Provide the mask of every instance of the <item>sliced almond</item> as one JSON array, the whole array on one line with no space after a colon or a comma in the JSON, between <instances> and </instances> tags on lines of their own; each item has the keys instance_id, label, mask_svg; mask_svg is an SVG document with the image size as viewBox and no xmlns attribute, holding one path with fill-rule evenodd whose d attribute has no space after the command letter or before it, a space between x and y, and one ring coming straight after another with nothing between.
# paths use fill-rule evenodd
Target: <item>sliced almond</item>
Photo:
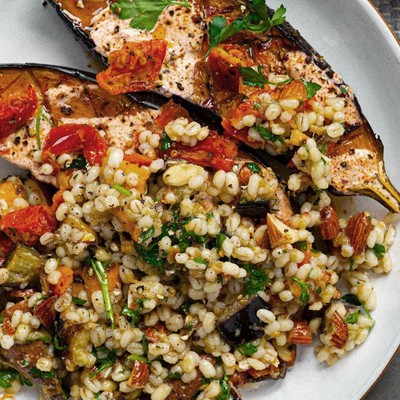
<instances>
[{"instance_id":1,"label":"sliced almond","mask_svg":"<svg viewBox=\"0 0 400 400\"><path fill-rule=\"evenodd\" d=\"M320 210L321 224L319 230L322 239L327 240L331 240L337 237L340 232L339 220L336 211L332 207L328 206Z\"/></svg>"},{"instance_id":2,"label":"sliced almond","mask_svg":"<svg viewBox=\"0 0 400 400\"><path fill-rule=\"evenodd\" d=\"M345 232L354 251L354 255L358 255L362 253L365 249L367 244L367 240L369 235L373 228L373 226L369 217L365 212L360 212L350 218L346 227Z\"/></svg>"},{"instance_id":3,"label":"sliced almond","mask_svg":"<svg viewBox=\"0 0 400 400\"><path fill-rule=\"evenodd\" d=\"M288 340L290 343L299 344L303 344L308 345L312 344L312 336L311 331L309 325L306 321L294 321L294 325L292 329L290 331L288 335Z\"/></svg>"},{"instance_id":4,"label":"sliced almond","mask_svg":"<svg viewBox=\"0 0 400 400\"><path fill-rule=\"evenodd\" d=\"M35 309L34 314L40 321L46 329L50 329L53 323L56 316L56 312L54 308L54 304L57 300L57 296L55 295L45 299L38 304Z\"/></svg>"},{"instance_id":5,"label":"sliced almond","mask_svg":"<svg viewBox=\"0 0 400 400\"><path fill-rule=\"evenodd\" d=\"M273 248L284 245L294 243L299 241L299 235L297 230L291 228L287 225L278 219L275 215L271 214L267 214L267 222L268 234L271 246Z\"/></svg>"},{"instance_id":6,"label":"sliced almond","mask_svg":"<svg viewBox=\"0 0 400 400\"><path fill-rule=\"evenodd\" d=\"M342 349L345 345L348 339L348 329L347 325L343 319L339 314L336 310L332 317L332 332L331 341L332 345L339 349Z\"/></svg>"},{"instance_id":7,"label":"sliced almond","mask_svg":"<svg viewBox=\"0 0 400 400\"><path fill-rule=\"evenodd\" d=\"M147 383L148 382L150 373L149 372L149 368L148 364L144 362L139 360L135 360L131 374L128 380L127 385L132 388L139 389L144 387Z\"/></svg>"}]
</instances>

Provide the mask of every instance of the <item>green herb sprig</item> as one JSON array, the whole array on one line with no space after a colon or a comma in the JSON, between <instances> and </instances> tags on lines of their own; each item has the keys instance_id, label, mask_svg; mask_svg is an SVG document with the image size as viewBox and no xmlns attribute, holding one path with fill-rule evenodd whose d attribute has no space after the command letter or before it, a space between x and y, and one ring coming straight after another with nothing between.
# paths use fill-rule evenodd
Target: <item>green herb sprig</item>
<instances>
[{"instance_id":1,"label":"green herb sprig","mask_svg":"<svg viewBox=\"0 0 400 400\"><path fill-rule=\"evenodd\" d=\"M139 29L149 31L151 31L155 26L161 13L163 12L165 8L171 5L178 5L184 7L191 7L190 3L186 0L179 1L169 0L119 0L112 4L111 9L113 13L117 14L120 19L132 19L130 26L135 29Z\"/></svg>"},{"instance_id":2,"label":"green herb sprig","mask_svg":"<svg viewBox=\"0 0 400 400\"><path fill-rule=\"evenodd\" d=\"M237 33L243 30L258 33L262 33L267 31L271 28L285 22L286 18L284 15L286 12L286 8L282 5L277 9L270 19L268 15L268 9L264 0L254 0L250 6L251 12L243 17L239 17L230 24L228 26L225 18L221 16L214 17L210 24L209 31L210 41L210 45L206 55L207 58L212 49L220 43L223 42Z\"/></svg>"},{"instance_id":3,"label":"green herb sprig","mask_svg":"<svg viewBox=\"0 0 400 400\"><path fill-rule=\"evenodd\" d=\"M100 284L104 303L107 318L110 323L112 329L114 329L114 315L112 306L111 297L109 291L109 284L106 266L100 261L95 258L90 258L89 261L90 266L92 267L98 280Z\"/></svg>"}]
</instances>

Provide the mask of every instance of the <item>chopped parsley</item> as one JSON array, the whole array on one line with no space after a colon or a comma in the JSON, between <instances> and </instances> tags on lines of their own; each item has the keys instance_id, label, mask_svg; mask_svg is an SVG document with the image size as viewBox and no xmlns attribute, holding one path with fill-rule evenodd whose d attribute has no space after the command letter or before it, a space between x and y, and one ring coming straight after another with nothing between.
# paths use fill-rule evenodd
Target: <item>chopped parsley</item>
<instances>
[{"instance_id":1,"label":"chopped parsley","mask_svg":"<svg viewBox=\"0 0 400 400\"><path fill-rule=\"evenodd\" d=\"M107 357L100 360L96 364L96 370L89 375L90 380L91 379L102 371L114 365L116 361L116 350L114 349L108 353Z\"/></svg>"},{"instance_id":2,"label":"chopped parsley","mask_svg":"<svg viewBox=\"0 0 400 400\"><path fill-rule=\"evenodd\" d=\"M269 279L264 271L256 268L255 266L249 264L240 266L247 271L247 275L245 279L245 294L250 296L254 295L258 292L264 290L267 283Z\"/></svg>"},{"instance_id":3,"label":"chopped parsley","mask_svg":"<svg viewBox=\"0 0 400 400\"><path fill-rule=\"evenodd\" d=\"M35 133L38 150L41 150L42 146L41 148L40 129L40 123L42 119L45 119L52 127L53 125L53 124L51 120L43 113L43 106L40 106L38 114L36 118L35 125Z\"/></svg>"},{"instance_id":4,"label":"chopped parsley","mask_svg":"<svg viewBox=\"0 0 400 400\"><path fill-rule=\"evenodd\" d=\"M384 257L386 250L385 251L385 246L381 244L375 244L375 245L372 249L373 252L378 259L382 259Z\"/></svg>"},{"instance_id":5,"label":"chopped parsley","mask_svg":"<svg viewBox=\"0 0 400 400\"><path fill-rule=\"evenodd\" d=\"M135 29L140 29L150 31L154 28L160 15L168 5L179 5L185 7L191 7L190 3L186 0L181 1L167 0L119 0L111 5L111 10L121 19L131 19L130 26Z\"/></svg>"},{"instance_id":6,"label":"chopped parsley","mask_svg":"<svg viewBox=\"0 0 400 400\"><path fill-rule=\"evenodd\" d=\"M347 316L345 320L346 324L355 324L357 322L358 318L359 314L360 316L360 311L355 311Z\"/></svg>"},{"instance_id":7,"label":"chopped parsley","mask_svg":"<svg viewBox=\"0 0 400 400\"><path fill-rule=\"evenodd\" d=\"M146 357L134 354L133 354L128 357L129 362L130 361L140 361L145 363L149 363L149 361Z\"/></svg>"},{"instance_id":8,"label":"chopped parsley","mask_svg":"<svg viewBox=\"0 0 400 400\"><path fill-rule=\"evenodd\" d=\"M73 160L67 169L74 169L81 170L86 168L87 166L87 161L83 155L81 154L79 154L77 158Z\"/></svg>"},{"instance_id":9,"label":"chopped parsley","mask_svg":"<svg viewBox=\"0 0 400 400\"><path fill-rule=\"evenodd\" d=\"M256 173L257 174L261 172L261 168L255 163L247 163L246 165L248 169L254 173Z\"/></svg>"},{"instance_id":10,"label":"chopped parsley","mask_svg":"<svg viewBox=\"0 0 400 400\"><path fill-rule=\"evenodd\" d=\"M348 90L343 86L341 86L340 89L341 93L346 94L348 93Z\"/></svg>"},{"instance_id":11,"label":"chopped parsley","mask_svg":"<svg viewBox=\"0 0 400 400\"><path fill-rule=\"evenodd\" d=\"M223 243L227 238L227 236L225 234L221 233L219 233L216 238L216 248L218 252L221 250Z\"/></svg>"},{"instance_id":12,"label":"chopped parsley","mask_svg":"<svg viewBox=\"0 0 400 400\"><path fill-rule=\"evenodd\" d=\"M194 261L197 263L205 265L208 265L208 262L202 257L197 257L199 258L195 258Z\"/></svg>"},{"instance_id":13,"label":"chopped parsley","mask_svg":"<svg viewBox=\"0 0 400 400\"><path fill-rule=\"evenodd\" d=\"M259 134L264 140L270 140L271 142L275 142L280 141L283 145L285 142L284 138L281 136L273 134L272 132L262 125L254 125L253 127Z\"/></svg>"},{"instance_id":14,"label":"chopped parsley","mask_svg":"<svg viewBox=\"0 0 400 400\"><path fill-rule=\"evenodd\" d=\"M72 302L77 305L84 305L86 302L86 300L76 297L72 297Z\"/></svg>"},{"instance_id":15,"label":"chopped parsley","mask_svg":"<svg viewBox=\"0 0 400 400\"><path fill-rule=\"evenodd\" d=\"M166 133L165 131L162 132L161 143L161 150L165 152L166 151L171 148L172 144L172 141Z\"/></svg>"},{"instance_id":16,"label":"chopped parsley","mask_svg":"<svg viewBox=\"0 0 400 400\"><path fill-rule=\"evenodd\" d=\"M244 356L250 356L258 351L258 346L255 345L250 342L248 343L246 343L237 348L238 352Z\"/></svg>"},{"instance_id":17,"label":"chopped parsley","mask_svg":"<svg viewBox=\"0 0 400 400\"><path fill-rule=\"evenodd\" d=\"M18 376L18 372L14 370L1 370L0 373L0 387L7 389L11 387L12 386L11 384Z\"/></svg>"},{"instance_id":18,"label":"chopped parsley","mask_svg":"<svg viewBox=\"0 0 400 400\"><path fill-rule=\"evenodd\" d=\"M126 304L122 310L122 314L127 316L131 318L131 325L133 326L137 326L140 316L140 315L143 310L143 302L147 299L139 299L135 301L135 303L138 307L135 309L130 309Z\"/></svg>"},{"instance_id":19,"label":"chopped parsley","mask_svg":"<svg viewBox=\"0 0 400 400\"><path fill-rule=\"evenodd\" d=\"M44 379L52 379L56 377L55 371L51 371L47 372L48 371L42 371L36 367L34 367L30 369L30 374L34 377Z\"/></svg>"},{"instance_id":20,"label":"chopped parsley","mask_svg":"<svg viewBox=\"0 0 400 400\"><path fill-rule=\"evenodd\" d=\"M231 387L229 382L229 378L227 375L223 375L225 376L219 381L220 388L220 392L216 400L233 400L234 398L231 394Z\"/></svg>"},{"instance_id":21,"label":"chopped parsley","mask_svg":"<svg viewBox=\"0 0 400 400\"><path fill-rule=\"evenodd\" d=\"M142 232L140 236L141 242L142 243L146 242L149 239L153 237L155 230L156 229L152 226L146 231Z\"/></svg>"},{"instance_id":22,"label":"chopped parsley","mask_svg":"<svg viewBox=\"0 0 400 400\"><path fill-rule=\"evenodd\" d=\"M210 46L206 54L206 58L213 48L242 30L247 30L252 32L261 33L265 32L274 26L282 24L286 18L284 15L286 11L285 7L282 5L277 9L271 19L269 16L267 7L264 0L254 0L249 6L251 11L248 15L242 16L234 20L231 24L227 25L227 22L225 18L221 16L214 17L210 24L209 30Z\"/></svg>"},{"instance_id":23,"label":"chopped parsley","mask_svg":"<svg viewBox=\"0 0 400 400\"><path fill-rule=\"evenodd\" d=\"M182 374L178 372L173 372L175 373L168 374L165 378L166 381L174 380L179 379L182 377Z\"/></svg>"},{"instance_id":24,"label":"chopped parsley","mask_svg":"<svg viewBox=\"0 0 400 400\"><path fill-rule=\"evenodd\" d=\"M310 299L309 289L310 291L312 287L310 283L306 283L295 277L293 277L293 280L301 287L301 291L300 300L304 307L305 306L308 304L308 303Z\"/></svg>"}]
</instances>

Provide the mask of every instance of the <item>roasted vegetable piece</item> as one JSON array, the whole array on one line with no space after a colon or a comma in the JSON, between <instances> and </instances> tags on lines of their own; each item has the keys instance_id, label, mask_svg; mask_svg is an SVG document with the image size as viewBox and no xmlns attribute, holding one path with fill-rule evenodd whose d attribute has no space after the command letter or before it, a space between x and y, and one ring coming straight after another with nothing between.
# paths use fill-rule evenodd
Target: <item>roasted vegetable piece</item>
<instances>
[{"instance_id":1,"label":"roasted vegetable piece","mask_svg":"<svg viewBox=\"0 0 400 400\"><path fill-rule=\"evenodd\" d=\"M58 156L65 153L72 153L83 149L83 155L90 165L100 164L107 151L108 145L106 141L99 133L96 129L91 126L76 124L66 124L61 126L53 128L50 132L42 153L43 162L51 162L51 156ZM53 162L54 167L58 167L56 163Z\"/></svg>"},{"instance_id":2,"label":"roasted vegetable piece","mask_svg":"<svg viewBox=\"0 0 400 400\"><path fill-rule=\"evenodd\" d=\"M35 341L28 344L16 344L8 350L4 349L1 349L1 355L17 370L38 386L43 400L66 400L67 398L62 389L60 380L57 376L55 371L43 372L36 368L36 363L39 358L48 356L48 347L43 341ZM20 362L25 359L25 363Z\"/></svg>"},{"instance_id":3,"label":"roasted vegetable piece","mask_svg":"<svg viewBox=\"0 0 400 400\"><path fill-rule=\"evenodd\" d=\"M19 93L13 93L7 92L8 96L0 96L0 139L4 139L17 129L25 125L32 117L37 107L38 102L36 92L33 87L29 86L26 95L21 98Z\"/></svg>"},{"instance_id":4,"label":"roasted vegetable piece","mask_svg":"<svg viewBox=\"0 0 400 400\"><path fill-rule=\"evenodd\" d=\"M112 94L118 94L145 90L154 88L164 59L167 47L167 43L164 40L155 39L146 41L126 43L121 50L112 51L108 59L110 66L107 70L98 74L97 79L100 86Z\"/></svg>"},{"instance_id":5,"label":"roasted vegetable piece","mask_svg":"<svg viewBox=\"0 0 400 400\"><path fill-rule=\"evenodd\" d=\"M31 285L38 283L40 270L43 264L43 258L34 248L18 243L6 260L4 266L9 272L9 276L4 285L7 286L18 286L24 283L28 283Z\"/></svg>"},{"instance_id":6,"label":"roasted vegetable piece","mask_svg":"<svg viewBox=\"0 0 400 400\"><path fill-rule=\"evenodd\" d=\"M4 231L15 243L21 242L30 245L36 244L42 234L54 231L57 225L57 221L54 212L50 206L38 205L36 206L30 206L8 214L2 217L0 221L0 230Z\"/></svg>"},{"instance_id":7,"label":"roasted vegetable piece","mask_svg":"<svg viewBox=\"0 0 400 400\"><path fill-rule=\"evenodd\" d=\"M255 296L251 298L246 298L239 302L230 309L228 309L223 319L218 322L218 328L221 333L227 342L236 346L256 339L262 337L264 333L263 329L264 325L258 318L256 314L258 310L268 308L267 304L260 296Z\"/></svg>"}]
</instances>

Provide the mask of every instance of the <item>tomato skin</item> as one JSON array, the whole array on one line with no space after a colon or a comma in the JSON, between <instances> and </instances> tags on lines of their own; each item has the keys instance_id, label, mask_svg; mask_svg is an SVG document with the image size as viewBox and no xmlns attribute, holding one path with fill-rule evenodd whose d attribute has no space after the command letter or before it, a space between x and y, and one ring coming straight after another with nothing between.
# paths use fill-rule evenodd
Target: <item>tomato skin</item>
<instances>
[{"instance_id":1,"label":"tomato skin","mask_svg":"<svg viewBox=\"0 0 400 400\"><path fill-rule=\"evenodd\" d=\"M66 124L53 128L50 132L42 151L42 158L43 162L50 162L58 173L59 167L52 159L51 156L58 156L62 154L75 152L83 150L83 155L90 165L100 165L103 158L107 153L108 145L106 141L93 126L77 124Z\"/></svg>"},{"instance_id":2,"label":"tomato skin","mask_svg":"<svg viewBox=\"0 0 400 400\"><path fill-rule=\"evenodd\" d=\"M107 70L100 72L97 76L97 82L102 88L111 94L119 94L145 90L153 88L158 77L166 53L167 45L166 41L159 39L153 39L148 41L136 42L128 42L119 50L114 51L109 55L108 62L110 66Z\"/></svg>"},{"instance_id":3,"label":"tomato skin","mask_svg":"<svg viewBox=\"0 0 400 400\"><path fill-rule=\"evenodd\" d=\"M240 75L238 68L239 66L244 67L251 66L253 62L250 57L247 50L241 46L232 44L223 44L213 48L209 56L209 64L213 79L213 86L216 91L224 91L236 93L239 93Z\"/></svg>"},{"instance_id":4,"label":"tomato skin","mask_svg":"<svg viewBox=\"0 0 400 400\"><path fill-rule=\"evenodd\" d=\"M35 245L39 239L41 235L47 232L53 232L57 226L57 221L54 210L50 206L40 205L29 206L20 210L4 215L0 221L0 230L5 232L14 242L22 242L28 245Z\"/></svg>"},{"instance_id":5,"label":"tomato skin","mask_svg":"<svg viewBox=\"0 0 400 400\"><path fill-rule=\"evenodd\" d=\"M106 154L108 149L108 144L106 140L102 137L96 129L90 126L86 126L82 142L83 150L83 155L90 165L101 165L102 161Z\"/></svg>"},{"instance_id":6,"label":"tomato skin","mask_svg":"<svg viewBox=\"0 0 400 400\"><path fill-rule=\"evenodd\" d=\"M156 120L157 125L163 128L170 122L176 119L181 117L186 118L191 121L190 115L189 115L188 111L179 105L170 100L164 105L160 109L160 113Z\"/></svg>"},{"instance_id":7,"label":"tomato skin","mask_svg":"<svg viewBox=\"0 0 400 400\"><path fill-rule=\"evenodd\" d=\"M150 165L154 160L151 158L147 156L137 153L133 153L131 154L125 154L124 156L124 160L130 163L139 165L140 166L150 166Z\"/></svg>"},{"instance_id":8,"label":"tomato skin","mask_svg":"<svg viewBox=\"0 0 400 400\"><path fill-rule=\"evenodd\" d=\"M174 144L169 151L169 153L172 158L182 158L194 164L206 167L210 167L216 170L222 169L226 171L231 171L234 164L234 159L238 153L237 145L230 140L224 137L218 135L213 131L207 138L200 142L196 146L190 147L175 143Z\"/></svg>"},{"instance_id":9,"label":"tomato skin","mask_svg":"<svg viewBox=\"0 0 400 400\"><path fill-rule=\"evenodd\" d=\"M0 139L3 139L7 137L16 130L26 124L30 120L38 106L38 101L36 92L32 86L29 86L26 97L24 98L12 98L0 99L0 101L6 100L4 103L0 104Z\"/></svg>"}]
</instances>

